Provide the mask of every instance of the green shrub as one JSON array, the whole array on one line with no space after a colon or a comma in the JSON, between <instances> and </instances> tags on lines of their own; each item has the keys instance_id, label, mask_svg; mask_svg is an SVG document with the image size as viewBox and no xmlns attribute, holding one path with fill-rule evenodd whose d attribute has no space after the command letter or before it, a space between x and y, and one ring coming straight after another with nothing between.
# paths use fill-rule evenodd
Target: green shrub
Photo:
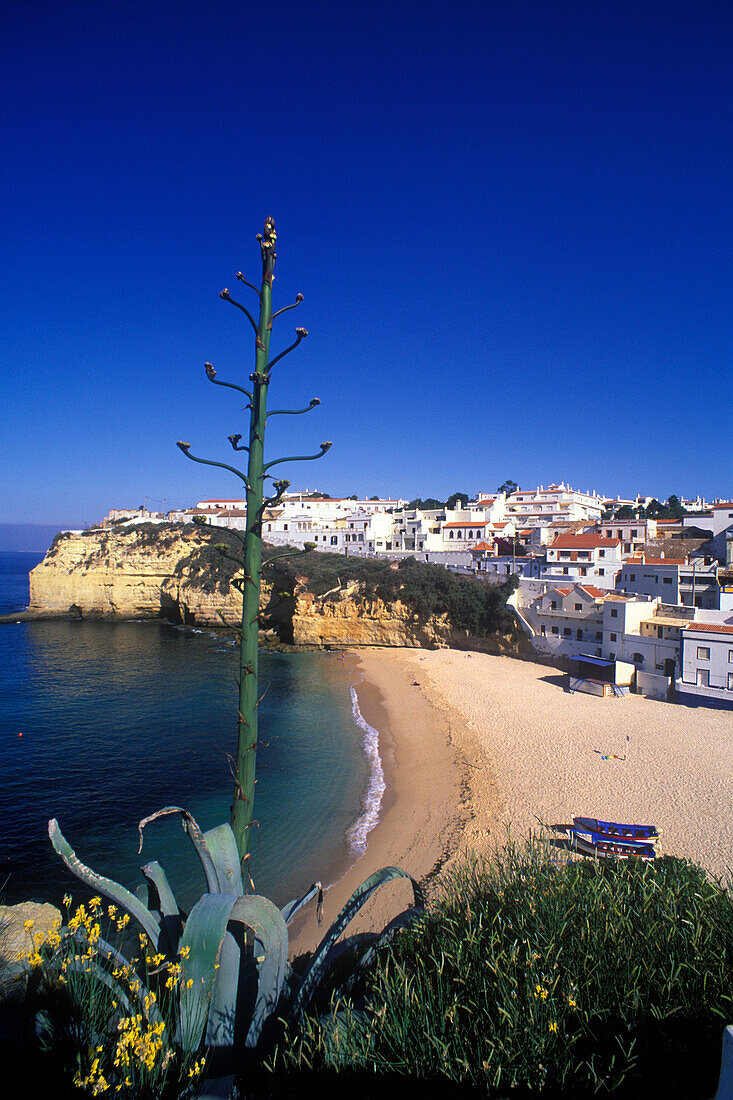
<instances>
[{"instance_id":1,"label":"green shrub","mask_svg":"<svg viewBox=\"0 0 733 1100\"><path fill-rule=\"evenodd\" d=\"M617 861L548 863L548 847L535 841L522 849L510 848L492 864L468 863L448 880L444 899L416 930L399 935L369 976L361 1000L332 1006L328 1017L310 1020L279 1054L276 1067L282 1071L356 1072L367 1070L390 1077L395 1073L457 1085L492 1097L523 1096L587 1097L610 1094L627 1097L709 1097L715 1092L723 1026L733 1018L733 899L730 889L710 881L699 867L669 856L642 866Z\"/></svg>"},{"instance_id":2,"label":"green shrub","mask_svg":"<svg viewBox=\"0 0 733 1100\"><path fill-rule=\"evenodd\" d=\"M334 588L352 581L359 582L364 596L382 599L387 604L400 600L422 619L446 614L453 627L467 630L473 634L489 634L500 630L511 631L514 627L514 616L506 606L506 600L516 586L515 578L500 586L489 586L474 578L455 575L442 566L421 562L411 558L402 559L397 567L388 561L345 556L314 551L303 554L292 560L275 563L273 570L279 575L279 587L293 591L297 578L305 578L308 589L316 595L322 595Z\"/></svg>"}]
</instances>

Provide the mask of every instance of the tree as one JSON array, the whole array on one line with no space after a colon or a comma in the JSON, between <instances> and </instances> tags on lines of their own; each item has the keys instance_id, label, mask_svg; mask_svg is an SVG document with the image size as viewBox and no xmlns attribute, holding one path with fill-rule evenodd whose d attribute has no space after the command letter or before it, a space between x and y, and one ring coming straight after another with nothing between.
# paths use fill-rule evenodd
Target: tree
<instances>
[{"instance_id":1,"label":"tree","mask_svg":"<svg viewBox=\"0 0 733 1100\"><path fill-rule=\"evenodd\" d=\"M629 505L622 505L617 511L613 513L613 518L619 520L636 518L633 508Z\"/></svg>"},{"instance_id":2,"label":"tree","mask_svg":"<svg viewBox=\"0 0 733 1100\"><path fill-rule=\"evenodd\" d=\"M688 513L682 505L678 497L673 494L668 498L667 507L672 518L681 519Z\"/></svg>"},{"instance_id":3,"label":"tree","mask_svg":"<svg viewBox=\"0 0 733 1100\"><path fill-rule=\"evenodd\" d=\"M497 488L497 493L505 493L508 495L518 490L519 486L515 481L508 479Z\"/></svg>"},{"instance_id":4,"label":"tree","mask_svg":"<svg viewBox=\"0 0 733 1100\"><path fill-rule=\"evenodd\" d=\"M290 484L289 480L277 480L268 472L276 465L286 462L313 460L322 457L332 445L330 441L322 443L318 455L290 456L264 462L265 418L280 414L295 415L307 412L321 404L315 397L305 409L267 411L266 406L272 368L285 356L295 349L307 335L306 328L296 328L296 340L270 362L269 350L273 321L281 314L298 306L304 295L298 294L294 303L272 313L272 291L276 238L274 219L267 218L262 235L258 235L262 262L262 278L260 290L238 271L237 279L255 292L259 302L259 320L255 319L246 307L233 299L226 287L219 296L240 310L254 329L255 368L250 377L252 391L232 383L219 381L212 363L204 364L209 382L243 393L249 402L250 418L248 446L241 444L242 434L234 434L227 437L234 451L248 453L247 473L225 463L200 458L190 453L190 443L179 441L178 446L189 460L229 470L241 479L246 491L246 525L243 540L242 575L239 584L243 599L240 641L238 729L237 758L232 770L235 788L231 817L231 823L241 860L248 853L248 832L253 816L256 752L258 737L259 672L258 661L259 608L262 566L262 520L265 509L277 506ZM273 483L274 492L265 498L264 484L269 478Z\"/></svg>"},{"instance_id":5,"label":"tree","mask_svg":"<svg viewBox=\"0 0 733 1100\"><path fill-rule=\"evenodd\" d=\"M445 505L447 509L464 508L470 498L469 494L461 492L455 492L447 500ZM458 501L461 501L460 505L458 505Z\"/></svg>"}]
</instances>

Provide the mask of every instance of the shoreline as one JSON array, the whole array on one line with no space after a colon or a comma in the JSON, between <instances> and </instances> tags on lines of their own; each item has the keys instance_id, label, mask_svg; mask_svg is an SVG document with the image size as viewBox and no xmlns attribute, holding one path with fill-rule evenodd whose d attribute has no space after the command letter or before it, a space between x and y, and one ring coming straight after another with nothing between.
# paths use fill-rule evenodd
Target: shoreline
<instances>
[{"instance_id":1,"label":"shoreline","mask_svg":"<svg viewBox=\"0 0 733 1100\"><path fill-rule=\"evenodd\" d=\"M350 861L345 871L325 888L323 920L319 928L312 907L294 924L291 937L291 956L313 950L350 895L373 872L385 866L399 866L427 888L458 847L470 814L465 776L453 743L452 723L445 711L434 706L420 687L412 685L413 673L404 660L405 649L370 648L366 650L350 650L362 672L362 680L354 686L363 720L378 733L385 788L378 820L367 836L365 853ZM407 878L382 886L364 906L347 930L347 935L380 929L412 901L412 886Z\"/></svg>"}]
</instances>

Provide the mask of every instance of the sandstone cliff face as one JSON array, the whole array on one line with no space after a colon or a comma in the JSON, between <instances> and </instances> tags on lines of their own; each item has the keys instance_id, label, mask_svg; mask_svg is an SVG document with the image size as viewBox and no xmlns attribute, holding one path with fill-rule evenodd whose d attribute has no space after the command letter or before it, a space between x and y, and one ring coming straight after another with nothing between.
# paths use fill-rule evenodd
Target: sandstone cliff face
<instances>
[{"instance_id":1,"label":"sandstone cliff face","mask_svg":"<svg viewBox=\"0 0 733 1100\"><path fill-rule=\"evenodd\" d=\"M43 561L30 573L31 613L71 614L90 619L164 619L175 623L202 626L238 625L241 619L241 594L217 576L216 566L204 570L195 564L195 552L212 546L212 532L189 526L165 526L152 533L148 529L130 528L119 531L99 531L59 537ZM283 597L263 583L261 610L264 641L302 646L388 646L468 648L496 653L516 652L516 641L507 637L476 638L451 627L445 615L424 620L399 601L387 604L381 600L364 596L355 581L322 597L315 596L300 582L291 596Z\"/></svg>"},{"instance_id":2,"label":"sandstone cliff face","mask_svg":"<svg viewBox=\"0 0 733 1100\"><path fill-rule=\"evenodd\" d=\"M241 598L234 587L225 592L209 591L184 568L178 575L175 568L195 549L205 544L205 537L195 528L184 527L173 533L168 528L153 540L134 528L118 532L101 531L63 537L52 547L44 560L30 573L30 609L77 614L87 618L168 618L175 622L194 621L221 624L216 610L221 610L233 623L241 613Z\"/></svg>"}]
</instances>

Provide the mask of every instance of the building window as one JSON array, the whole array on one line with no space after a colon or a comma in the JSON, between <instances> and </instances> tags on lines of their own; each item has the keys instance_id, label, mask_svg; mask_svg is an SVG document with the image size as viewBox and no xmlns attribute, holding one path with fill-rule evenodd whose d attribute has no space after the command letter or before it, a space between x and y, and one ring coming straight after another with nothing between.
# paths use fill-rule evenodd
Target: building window
<instances>
[{"instance_id":1,"label":"building window","mask_svg":"<svg viewBox=\"0 0 733 1100\"><path fill-rule=\"evenodd\" d=\"M710 674L708 669L698 669L696 679L697 686L702 686L709 687L709 678Z\"/></svg>"},{"instance_id":2,"label":"building window","mask_svg":"<svg viewBox=\"0 0 733 1100\"><path fill-rule=\"evenodd\" d=\"M616 618L618 616L618 612L617 609L611 609L610 613L611 617L612 617Z\"/></svg>"},{"instance_id":3,"label":"building window","mask_svg":"<svg viewBox=\"0 0 733 1100\"><path fill-rule=\"evenodd\" d=\"M581 611L582 609L582 604L580 603L575 603L575 605L574 606L576 611Z\"/></svg>"},{"instance_id":4,"label":"building window","mask_svg":"<svg viewBox=\"0 0 733 1100\"><path fill-rule=\"evenodd\" d=\"M629 581L631 582L635 582L636 578L635 574L629 574Z\"/></svg>"},{"instance_id":5,"label":"building window","mask_svg":"<svg viewBox=\"0 0 733 1100\"><path fill-rule=\"evenodd\" d=\"M585 567L581 567L580 571L580 575L584 577L587 576L587 568Z\"/></svg>"},{"instance_id":6,"label":"building window","mask_svg":"<svg viewBox=\"0 0 733 1100\"><path fill-rule=\"evenodd\" d=\"M570 636L571 634L571 629L569 628L564 628L563 631L563 635L566 636Z\"/></svg>"},{"instance_id":7,"label":"building window","mask_svg":"<svg viewBox=\"0 0 733 1100\"><path fill-rule=\"evenodd\" d=\"M733 649L728 650L728 661L729 663L733 663Z\"/></svg>"},{"instance_id":8,"label":"building window","mask_svg":"<svg viewBox=\"0 0 733 1100\"><path fill-rule=\"evenodd\" d=\"M563 575L568 575L569 572L568 567L563 567L562 571L563 573Z\"/></svg>"},{"instance_id":9,"label":"building window","mask_svg":"<svg viewBox=\"0 0 733 1100\"><path fill-rule=\"evenodd\" d=\"M710 651L709 647L697 646L697 659L710 660Z\"/></svg>"},{"instance_id":10,"label":"building window","mask_svg":"<svg viewBox=\"0 0 733 1100\"><path fill-rule=\"evenodd\" d=\"M598 575L600 576L604 576L605 574L605 569L603 568L599 568L598 571Z\"/></svg>"},{"instance_id":11,"label":"building window","mask_svg":"<svg viewBox=\"0 0 733 1100\"><path fill-rule=\"evenodd\" d=\"M727 690L733 690L733 673L728 673L727 680Z\"/></svg>"},{"instance_id":12,"label":"building window","mask_svg":"<svg viewBox=\"0 0 733 1100\"><path fill-rule=\"evenodd\" d=\"M672 578L670 577L664 577L663 580L663 584L667 584L671 585L672 583Z\"/></svg>"},{"instance_id":13,"label":"building window","mask_svg":"<svg viewBox=\"0 0 733 1100\"><path fill-rule=\"evenodd\" d=\"M596 635L596 640L601 642L602 638L602 632L597 630Z\"/></svg>"},{"instance_id":14,"label":"building window","mask_svg":"<svg viewBox=\"0 0 733 1100\"><path fill-rule=\"evenodd\" d=\"M554 626L551 629L552 634L557 635L559 632L558 627Z\"/></svg>"},{"instance_id":15,"label":"building window","mask_svg":"<svg viewBox=\"0 0 733 1100\"><path fill-rule=\"evenodd\" d=\"M582 631L583 630L579 629L577 631L577 640L582 640Z\"/></svg>"},{"instance_id":16,"label":"building window","mask_svg":"<svg viewBox=\"0 0 733 1100\"><path fill-rule=\"evenodd\" d=\"M644 659L642 653L635 652L633 655L632 660L635 665L639 666L643 665Z\"/></svg>"},{"instance_id":17,"label":"building window","mask_svg":"<svg viewBox=\"0 0 733 1100\"><path fill-rule=\"evenodd\" d=\"M551 603L551 609L555 610L556 608L557 610L557 602L556 600L552 600Z\"/></svg>"},{"instance_id":18,"label":"building window","mask_svg":"<svg viewBox=\"0 0 733 1100\"><path fill-rule=\"evenodd\" d=\"M617 640L617 634L615 633L611 633L610 636L610 640L614 642Z\"/></svg>"},{"instance_id":19,"label":"building window","mask_svg":"<svg viewBox=\"0 0 733 1100\"><path fill-rule=\"evenodd\" d=\"M633 540L634 539L638 537L638 529L632 529L631 532L630 536Z\"/></svg>"},{"instance_id":20,"label":"building window","mask_svg":"<svg viewBox=\"0 0 733 1100\"><path fill-rule=\"evenodd\" d=\"M605 556L605 550L601 549L600 548L598 556L601 558L604 558Z\"/></svg>"}]
</instances>

